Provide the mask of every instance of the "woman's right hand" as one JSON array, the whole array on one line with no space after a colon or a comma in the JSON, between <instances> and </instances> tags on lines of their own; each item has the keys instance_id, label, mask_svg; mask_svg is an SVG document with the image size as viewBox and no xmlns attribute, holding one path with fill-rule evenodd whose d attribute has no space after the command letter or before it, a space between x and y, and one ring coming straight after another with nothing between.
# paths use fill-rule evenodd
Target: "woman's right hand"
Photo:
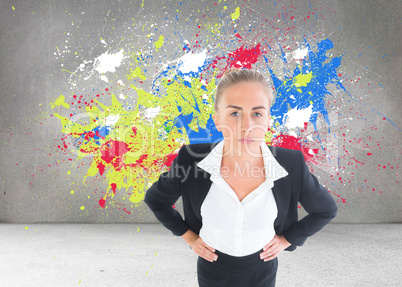
<instances>
[{"instance_id":1,"label":"woman's right hand","mask_svg":"<svg viewBox=\"0 0 402 287\"><path fill-rule=\"evenodd\" d=\"M217 260L218 256L214 253L215 249L207 245L198 234L189 229L186 233L182 235L182 236L192 249L194 253L208 261L212 262Z\"/></svg>"}]
</instances>

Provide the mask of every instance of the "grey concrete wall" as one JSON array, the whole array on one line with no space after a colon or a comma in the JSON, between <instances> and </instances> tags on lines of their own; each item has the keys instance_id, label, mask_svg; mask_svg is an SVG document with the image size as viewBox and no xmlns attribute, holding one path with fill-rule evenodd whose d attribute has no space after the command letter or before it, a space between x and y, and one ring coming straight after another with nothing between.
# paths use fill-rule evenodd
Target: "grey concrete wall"
<instances>
[{"instance_id":1,"label":"grey concrete wall","mask_svg":"<svg viewBox=\"0 0 402 287\"><path fill-rule=\"evenodd\" d=\"M107 167L105 173L86 176L96 156L77 157L77 139L63 131L63 125L55 113L84 125L89 123L83 104L77 102L82 94L83 102L95 99L107 106L111 106L112 93L125 107L134 106L140 94L133 86L161 96L156 89L163 79L177 74L179 60L185 53L184 47L188 42L192 52L200 54L205 50L210 65L201 67L208 79L212 79L212 60L216 60L219 69L225 67L229 60L224 57L243 46L245 50L260 43L263 52L251 66L268 72L264 54L269 60L268 65L278 79L289 82L298 64L303 65L292 53L309 45L314 53L319 54L318 43L327 38L334 46L323 54L329 57L320 64L334 63L334 58L342 56L339 67L331 67L337 73L331 76L321 71L317 76L329 79L327 83L320 82L328 91L322 108L328 112L330 124L324 120L322 112L318 115L316 129L310 120L306 130L297 130L304 147L318 150L316 160L309 163L313 172L329 190L338 203L339 213L334 223L366 223L401 222L402 214L401 187L400 183L401 131L402 124L400 115L401 43L400 1L300 1L146 1L7 1L0 2L0 119L0 152L1 156L0 177L0 222L154 222L155 218L141 201L135 204L129 200L131 193L140 195L149 182L141 183L141 177L137 178L139 188L132 183L128 188L118 189L113 197L110 188L111 167ZM116 55L124 49L124 57L113 70L102 71L95 61L107 52ZM139 66L147 78L128 77ZM70 108L54 104L61 94ZM108 193L104 209L98 202ZM162 34L165 42L158 48L156 43ZM151 179L155 177L156 169L147 171ZM237 6L241 10L237 19L235 13ZM162 73L165 64L171 68ZM304 66L311 62L305 57ZM181 210L180 201L176 207ZM324 96L320 94L314 100Z\"/></svg>"}]
</instances>

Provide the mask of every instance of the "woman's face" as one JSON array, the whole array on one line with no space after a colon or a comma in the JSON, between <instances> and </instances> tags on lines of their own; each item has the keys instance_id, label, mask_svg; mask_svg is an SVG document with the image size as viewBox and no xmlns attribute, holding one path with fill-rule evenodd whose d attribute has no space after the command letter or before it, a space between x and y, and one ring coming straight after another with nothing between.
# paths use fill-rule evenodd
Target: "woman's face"
<instances>
[{"instance_id":1,"label":"woman's face","mask_svg":"<svg viewBox=\"0 0 402 287\"><path fill-rule=\"evenodd\" d=\"M213 119L218 130L222 132L225 141L229 142L234 150L242 150L246 148L253 151L258 151L268 129L270 118L270 101L267 92L261 84L253 82L242 82L224 90L217 106L218 112L213 115Z\"/></svg>"}]
</instances>

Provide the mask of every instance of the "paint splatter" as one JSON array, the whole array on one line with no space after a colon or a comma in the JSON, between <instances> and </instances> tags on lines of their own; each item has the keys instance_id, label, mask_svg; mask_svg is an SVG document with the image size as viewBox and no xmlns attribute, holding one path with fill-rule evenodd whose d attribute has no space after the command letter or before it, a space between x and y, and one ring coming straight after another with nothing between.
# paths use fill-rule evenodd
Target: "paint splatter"
<instances>
[{"instance_id":1,"label":"paint splatter","mask_svg":"<svg viewBox=\"0 0 402 287\"><path fill-rule=\"evenodd\" d=\"M240 8L238 7L236 7L235 12L234 12L230 15L233 21L234 21L239 18L240 14Z\"/></svg>"},{"instance_id":2,"label":"paint splatter","mask_svg":"<svg viewBox=\"0 0 402 287\"><path fill-rule=\"evenodd\" d=\"M374 139L359 137L352 138L339 119L364 120L368 113L383 118L385 122L400 130L393 121L374 109L354 114L344 103L354 104L356 110L363 111L365 107L348 89L352 83L362 83L361 76L345 75L341 68L346 55L333 52L337 47L329 32L323 33L315 24L325 19L325 13L318 8L310 7L311 11L299 10L293 2L284 2L282 13L272 14L251 2L230 12L226 4L218 1L211 10L204 7L190 13L183 12L182 7L191 4L167 5L163 20L155 19L133 18L121 36L101 37L98 51L103 50L91 58L78 57L77 65L69 71L63 66L62 70L68 73L71 95L64 91L51 104L51 116L60 120L62 135L56 145L61 154L68 155L68 163L82 168L75 173L82 174L82 185L104 183L104 189L95 188L95 208L104 211L114 208L127 215L142 202L145 190L169 167L183 144L218 141L222 138L212 120L215 87L223 72L230 67L257 69L270 78L276 93L275 101L271 109L272 125L266 135L266 142L273 145L301 150L306 158L314 164L312 169L324 171L330 178L325 184L339 199L338 203L348 203L345 192L338 192L354 181L354 172L365 165L368 157L378 148ZM344 146L348 139L365 151L364 156L354 154ZM66 50L57 46L54 57L62 63ZM395 164L383 165L382 169L400 168ZM369 183L362 183L360 189L369 188ZM273 9L279 3L265 3ZM108 46L115 41L113 48Z\"/></svg>"},{"instance_id":3,"label":"paint splatter","mask_svg":"<svg viewBox=\"0 0 402 287\"><path fill-rule=\"evenodd\" d=\"M157 40L154 44L157 50L163 46L164 42L164 36L162 35L160 35L158 41Z\"/></svg>"},{"instance_id":4,"label":"paint splatter","mask_svg":"<svg viewBox=\"0 0 402 287\"><path fill-rule=\"evenodd\" d=\"M50 103L52 109L56 107L57 106L58 106L62 105L63 107L68 109L70 107L68 103L65 103L65 97L62 95L60 95L58 99L53 103Z\"/></svg>"}]
</instances>

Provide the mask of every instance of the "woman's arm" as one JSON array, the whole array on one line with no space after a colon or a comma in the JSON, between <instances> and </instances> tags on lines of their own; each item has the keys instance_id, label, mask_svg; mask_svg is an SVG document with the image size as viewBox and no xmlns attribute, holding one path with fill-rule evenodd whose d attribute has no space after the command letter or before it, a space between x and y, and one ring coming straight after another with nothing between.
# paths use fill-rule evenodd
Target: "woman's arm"
<instances>
[{"instance_id":1,"label":"woman's arm","mask_svg":"<svg viewBox=\"0 0 402 287\"><path fill-rule=\"evenodd\" d=\"M184 234L189 228L187 224L183 219L179 212L175 209L172 206L181 195L181 188L182 172L181 159L185 146L184 144L180 149L178 155L173 161L169 171L162 173L159 178L146 192L144 201L154 214L157 219L175 235L180 236Z\"/></svg>"},{"instance_id":2,"label":"woman's arm","mask_svg":"<svg viewBox=\"0 0 402 287\"><path fill-rule=\"evenodd\" d=\"M147 190L144 201L154 214L159 221L175 235L180 236L186 241L194 253L211 262L218 259L214 249L206 244L197 233L191 230L187 223L183 219L179 212L172 207L172 206L181 195L181 182L184 178L182 168L181 159L185 145L181 147L177 156L172 163L169 171L162 173L157 181Z\"/></svg>"},{"instance_id":3,"label":"woman's arm","mask_svg":"<svg viewBox=\"0 0 402 287\"><path fill-rule=\"evenodd\" d=\"M201 238L198 234L189 229L186 233L181 236L188 244L190 247L194 252L194 253L211 262L216 261L218 257L215 253L215 249L206 244Z\"/></svg>"},{"instance_id":4,"label":"woman's arm","mask_svg":"<svg viewBox=\"0 0 402 287\"><path fill-rule=\"evenodd\" d=\"M303 245L307 238L320 230L336 216L337 212L337 206L335 201L329 193L327 189L320 185L316 177L310 173L309 169L305 162L303 154L299 151L300 160L301 164L300 168L301 172L300 193L299 201L308 214L302 219L291 226L282 234L289 243L299 246Z\"/></svg>"}]
</instances>

